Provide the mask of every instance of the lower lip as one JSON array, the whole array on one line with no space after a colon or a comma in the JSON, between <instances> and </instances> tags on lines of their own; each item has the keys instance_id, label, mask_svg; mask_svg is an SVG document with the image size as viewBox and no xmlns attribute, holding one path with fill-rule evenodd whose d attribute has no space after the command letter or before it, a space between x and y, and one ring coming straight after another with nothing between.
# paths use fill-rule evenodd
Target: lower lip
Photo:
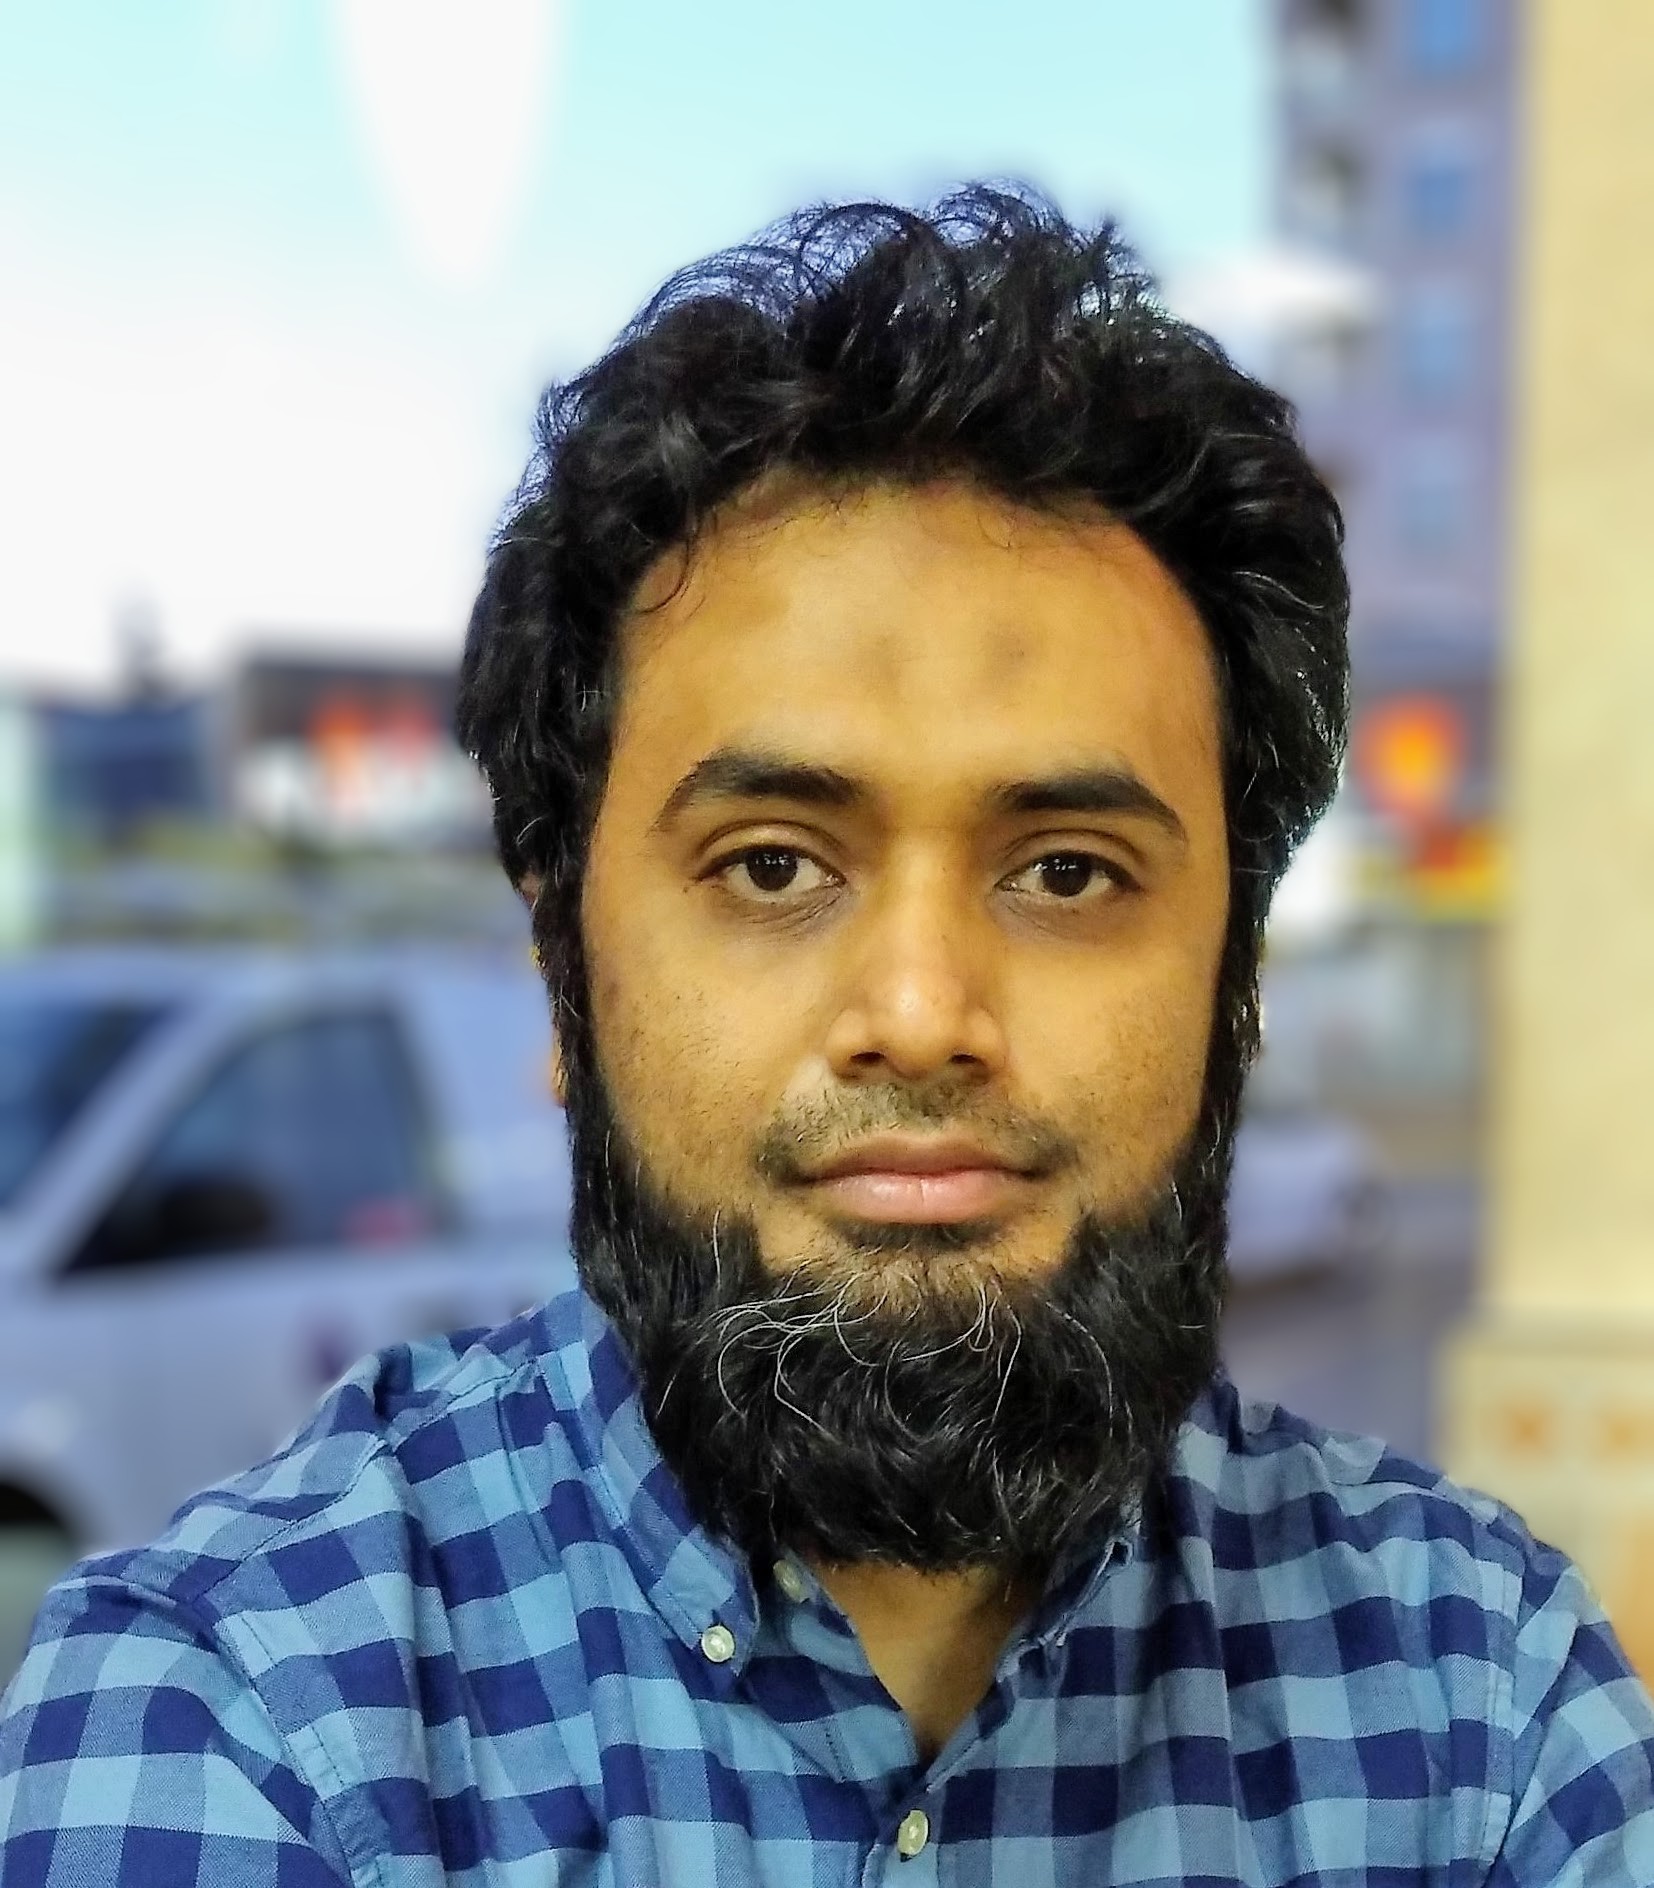
<instances>
[{"instance_id":1,"label":"lower lip","mask_svg":"<svg viewBox=\"0 0 1654 1888\"><path fill-rule=\"evenodd\" d=\"M915 1172L883 1170L849 1173L813 1183L833 1211L856 1219L894 1223L921 1224L957 1223L986 1217L1004 1209L1022 1184L1022 1176L1002 1169L969 1168L936 1172Z\"/></svg>"}]
</instances>

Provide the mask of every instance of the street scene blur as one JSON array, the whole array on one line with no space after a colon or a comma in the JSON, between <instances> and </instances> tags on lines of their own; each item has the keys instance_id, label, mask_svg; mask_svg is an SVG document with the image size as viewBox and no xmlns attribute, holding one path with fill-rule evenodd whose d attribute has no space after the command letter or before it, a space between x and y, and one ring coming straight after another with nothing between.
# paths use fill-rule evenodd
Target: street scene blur
<instances>
[{"instance_id":1,"label":"street scene blur","mask_svg":"<svg viewBox=\"0 0 1654 1888\"><path fill-rule=\"evenodd\" d=\"M10 1667L43 1584L75 1554L152 1534L186 1495L276 1447L355 1357L421 1332L494 1323L568 1283L566 1151L549 1084L550 1033L521 908L490 855L485 792L450 734L454 662L491 527L521 470L538 388L593 356L671 268L815 197L925 198L966 175L1025 178L1082 219L1116 213L1177 308L1287 394L1347 520L1355 712L1345 788L1282 887L1265 964L1265 1043L1237 1149L1226 1358L1242 1388L1436 1462L1474 1447L1474 1386L1450 1409L1454 1334L1474 1320L1493 1219L1485 1206L1500 1054L1493 993L1510 893L1508 689L1520 564L1512 440L1525 386L1514 327L1532 117L1530 8L1519 0L1038 0L1031 6L841 7L842 52L748 4L604 10L580 0L186 4L161 14L76 0L0 19L0 230L9 279L0 325L0 1253L0 1675ZM887 49L869 72L857 20Z\"/></svg>"}]
</instances>

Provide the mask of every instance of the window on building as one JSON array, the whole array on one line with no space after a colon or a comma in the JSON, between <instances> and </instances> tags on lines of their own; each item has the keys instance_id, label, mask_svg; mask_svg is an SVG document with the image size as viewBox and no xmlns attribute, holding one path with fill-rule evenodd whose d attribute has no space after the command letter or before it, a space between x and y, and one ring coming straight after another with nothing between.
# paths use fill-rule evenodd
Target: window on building
<instances>
[{"instance_id":1,"label":"window on building","mask_svg":"<svg viewBox=\"0 0 1654 1888\"><path fill-rule=\"evenodd\" d=\"M1351 94L1356 76L1355 49L1349 40L1317 32L1300 32L1284 44L1281 71L1288 95L1320 105L1341 105Z\"/></svg>"},{"instance_id":2,"label":"window on building","mask_svg":"<svg viewBox=\"0 0 1654 1888\"><path fill-rule=\"evenodd\" d=\"M1366 6L1363 0L1299 0L1291 22L1294 28L1331 34L1341 34L1350 38L1358 37L1364 25Z\"/></svg>"},{"instance_id":3,"label":"window on building","mask_svg":"<svg viewBox=\"0 0 1654 1888\"><path fill-rule=\"evenodd\" d=\"M1354 0L1303 0L1289 17L1282 41L1282 73L1288 92L1317 101L1342 100L1355 80L1360 42L1365 24L1363 7Z\"/></svg>"},{"instance_id":4,"label":"window on building","mask_svg":"<svg viewBox=\"0 0 1654 1888\"><path fill-rule=\"evenodd\" d=\"M1471 382L1475 364L1475 322L1470 297L1457 287L1433 287L1413 291L1399 309L1396 329L1398 378L1403 395L1416 402L1444 403L1462 396Z\"/></svg>"},{"instance_id":5,"label":"window on building","mask_svg":"<svg viewBox=\"0 0 1654 1888\"><path fill-rule=\"evenodd\" d=\"M1481 49L1481 0L1406 0L1405 23L1405 54L1411 70L1425 77L1459 77L1474 67Z\"/></svg>"},{"instance_id":6,"label":"window on building","mask_svg":"<svg viewBox=\"0 0 1654 1888\"><path fill-rule=\"evenodd\" d=\"M1362 201L1362 172L1355 154L1338 145L1324 145L1307 152L1296 169L1291 190L1293 220L1301 234L1312 241L1336 247L1347 245L1357 235Z\"/></svg>"},{"instance_id":7,"label":"window on building","mask_svg":"<svg viewBox=\"0 0 1654 1888\"><path fill-rule=\"evenodd\" d=\"M395 1024L384 1014L325 1015L271 1029L231 1054L162 1133L139 1173L103 1218L69 1268L76 1271L121 1268L270 1248L391 1245L429 1231L440 1219L417 1096Z\"/></svg>"},{"instance_id":8,"label":"window on building","mask_svg":"<svg viewBox=\"0 0 1654 1888\"><path fill-rule=\"evenodd\" d=\"M1469 234L1473 210L1473 165L1468 152L1443 148L1420 150L1405 165L1402 180L1403 216L1407 232L1417 240L1429 242L1455 241Z\"/></svg>"},{"instance_id":9,"label":"window on building","mask_svg":"<svg viewBox=\"0 0 1654 1888\"><path fill-rule=\"evenodd\" d=\"M1460 442L1444 440L1418 441L1400 462L1396 491L1396 533L1399 546L1411 556L1434 564L1454 557L1465 545L1471 524L1472 486L1469 458Z\"/></svg>"}]
</instances>

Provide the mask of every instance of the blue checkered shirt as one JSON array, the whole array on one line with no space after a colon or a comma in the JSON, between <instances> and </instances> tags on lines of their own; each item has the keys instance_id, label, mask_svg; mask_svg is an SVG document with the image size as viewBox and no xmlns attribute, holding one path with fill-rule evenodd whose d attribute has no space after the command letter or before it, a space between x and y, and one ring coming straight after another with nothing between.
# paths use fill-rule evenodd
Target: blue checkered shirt
<instances>
[{"instance_id":1,"label":"blue checkered shirt","mask_svg":"<svg viewBox=\"0 0 1654 1888\"><path fill-rule=\"evenodd\" d=\"M1075 1557L1007 1647L981 1705L928 1763L845 1619L797 1562L756 1570L694 1523L644 1424L624 1349L591 1303L573 1293L493 1334L395 1349L352 1372L295 1442L262 1467L194 1500L157 1544L83 1563L49 1597L0 1722L0 1879L7 1888L523 1888L572 1883L637 1888L1106 1885L1654 1884L1654 1711L1577 1572L1503 1509L1367 1442L1325 1434L1220 1384L1192 1410L1164 1488L1133 1528Z\"/></svg>"}]
</instances>

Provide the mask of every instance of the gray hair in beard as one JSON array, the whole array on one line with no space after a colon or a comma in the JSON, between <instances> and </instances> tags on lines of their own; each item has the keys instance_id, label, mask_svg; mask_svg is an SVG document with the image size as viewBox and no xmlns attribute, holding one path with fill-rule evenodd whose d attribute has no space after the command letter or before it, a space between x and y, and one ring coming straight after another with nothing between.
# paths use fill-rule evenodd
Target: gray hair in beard
<instances>
[{"instance_id":1,"label":"gray hair in beard","mask_svg":"<svg viewBox=\"0 0 1654 1888\"><path fill-rule=\"evenodd\" d=\"M1012 1578L1042 1575L1069 1548L1140 1505L1190 1405L1217 1370L1233 1114L1208 1109L1170 1179L1145 1209L1117 1223L1082 1215L1053 1271L1036 1279L1008 1276L991 1266L991 1227L877 1225L859 1229L842 1258L766 1266L750 1220L687 1211L661 1194L616 1119L595 1057L577 1048L569 1070L574 1252L584 1286L613 1322L635 1363L646 1419L696 1518L755 1557L787 1548L828 1564L880 1562L936 1573L993 1566ZM887 1126L937 1118L937 1106L896 1097Z\"/></svg>"}]
</instances>

